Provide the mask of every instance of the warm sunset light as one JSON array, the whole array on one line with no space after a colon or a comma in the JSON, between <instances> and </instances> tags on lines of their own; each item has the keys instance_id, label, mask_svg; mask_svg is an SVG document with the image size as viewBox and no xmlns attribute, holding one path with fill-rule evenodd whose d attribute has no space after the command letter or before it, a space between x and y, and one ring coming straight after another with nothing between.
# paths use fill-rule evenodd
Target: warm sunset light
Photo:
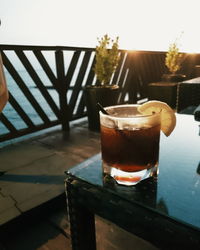
<instances>
[{"instance_id":1,"label":"warm sunset light","mask_svg":"<svg viewBox=\"0 0 200 250\"><path fill-rule=\"evenodd\" d=\"M180 50L186 52L200 52L200 36L197 29L199 22L199 15L198 0L183 1L179 0L171 0L167 1L161 0L154 0L150 1L146 0L103 0L99 1L95 0L77 0L73 1L65 0L60 0L56 1L52 0L20 0L16 1L6 0L1 0L0 16L2 23L0 30L0 44L20 44L53 45L76 46L94 47L96 44L96 38L108 33L111 37L120 36L120 48L125 49L166 51L169 45L183 32L180 42Z\"/></svg>"},{"instance_id":2,"label":"warm sunset light","mask_svg":"<svg viewBox=\"0 0 200 250\"><path fill-rule=\"evenodd\" d=\"M143 250L176 249L200 250L200 61L200 28L199 0L0 0L0 206L0 250L62 250L89 249L118 250L139 249Z\"/></svg>"}]
</instances>

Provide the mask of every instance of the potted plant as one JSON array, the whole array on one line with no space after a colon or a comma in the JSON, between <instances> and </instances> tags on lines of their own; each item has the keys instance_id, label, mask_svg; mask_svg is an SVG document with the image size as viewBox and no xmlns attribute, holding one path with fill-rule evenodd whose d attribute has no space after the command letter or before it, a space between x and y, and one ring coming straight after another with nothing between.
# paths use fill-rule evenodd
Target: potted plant
<instances>
[{"instance_id":1,"label":"potted plant","mask_svg":"<svg viewBox=\"0 0 200 250\"><path fill-rule=\"evenodd\" d=\"M120 56L118 45L119 38L117 37L113 40L106 34L100 39L98 39L98 44L95 50L95 64L93 70L94 70L97 81L96 85L87 85L84 90L85 100L86 105L87 109L88 121L89 128L92 130L99 130L100 125L99 118L99 113L98 109L96 105L99 102L103 107L117 104L119 93L119 86L114 84L110 84L111 79L113 74L117 68Z\"/></svg>"},{"instance_id":2,"label":"potted plant","mask_svg":"<svg viewBox=\"0 0 200 250\"><path fill-rule=\"evenodd\" d=\"M162 79L165 82L179 82L184 80L186 76L182 74L177 74L177 70L178 72L180 70L183 59L183 54L179 52L178 44L175 42L171 44L170 44L168 52L166 54L165 61L165 65L168 69L170 73L168 74L163 74Z\"/></svg>"},{"instance_id":3,"label":"potted plant","mask_svg":"<svg viewBox=\"0 0 200 250\"><path fill-rule=\"evenodd\" d=\"M177 84L185 79L186 75L176 73L181 69L181 65L183 61L184 57L184 55L183 54L179 52L179 49L176 41L170 45L165 57L165 65L167 68L169 72L168 74L163 74L162 77L162 81L160 82L155 83L151 83L148 88L148 91L149 99L158 100L165 102L174 109L175 107L176 109L177 88Z\"/></svg>"}]
</instances>

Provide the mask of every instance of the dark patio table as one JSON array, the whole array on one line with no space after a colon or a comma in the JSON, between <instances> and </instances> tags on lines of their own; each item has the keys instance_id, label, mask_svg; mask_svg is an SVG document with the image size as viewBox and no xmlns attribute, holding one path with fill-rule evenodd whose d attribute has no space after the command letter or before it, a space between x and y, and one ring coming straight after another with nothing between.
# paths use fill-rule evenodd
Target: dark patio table
<instances>
[{"instance_id":1,"label":"dark patio table","mask_svg":"<svg viewBox=\"0 0 200 250\"><path fill-rule=\"evenodd\" d=\"M150 179L145 180L136 186L129 187L118 185L108 177L102 176L101 161L101 154L96 155L66 172L67 177L65 182L66 186L67 200L70 218L72 245L73 249L96 249L94 215L96 214L114 223L124 229L152 243L160 249L200 249L200 147L199 122L195 121L192 115L177 114L177 124L175 130L168 138L161 134L159 165L159 173L157 181Z\"/></svg>"}]
</instances>

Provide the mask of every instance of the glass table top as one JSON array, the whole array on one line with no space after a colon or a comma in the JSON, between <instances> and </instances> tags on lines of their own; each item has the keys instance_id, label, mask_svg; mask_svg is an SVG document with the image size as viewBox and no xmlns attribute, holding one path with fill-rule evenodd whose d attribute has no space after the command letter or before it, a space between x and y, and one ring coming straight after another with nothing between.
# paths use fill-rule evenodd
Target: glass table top
<instances>
[{"instance_id":1,"label":"glass table top","mask_svg":"<svg viewBox=\"0 0 200 250\"><path fill-rule=\"evenodd\" d=\"M200 147L199 122L195 121L193 115L183 115L177 114L177 124L175 129L169 137L167 137L163 134L161 134L159 161L159 173L157 181L149 179L143 181L135 186L128 187L116 184L113 180L107 177L103 177L101 163L101 155L100 153L96 155L73 168L67 171L67 173L96 186L99 188L104 188L111 192L115 193L121 199L136 203L141 206L146 207L173 219L200 230L200 218L199 214L200 208Z\"/></svg>"}]
</instances>

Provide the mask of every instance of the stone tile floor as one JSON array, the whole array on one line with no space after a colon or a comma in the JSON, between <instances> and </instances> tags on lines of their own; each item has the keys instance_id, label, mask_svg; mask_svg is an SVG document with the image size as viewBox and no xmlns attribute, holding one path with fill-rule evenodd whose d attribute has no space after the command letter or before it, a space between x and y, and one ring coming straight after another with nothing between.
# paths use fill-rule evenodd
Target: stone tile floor
<instances>
[{"instance_id":1,"label":"stone tile floor","mask_svg":"<svg viewBox=\"0 0 200 250\"><path fill-rule=\"evenodd\" d=\"M57 130L23 141L4 147L0 149L0 170L2 174L0 176L0 225L1 225L39 205L44 203L64 193L64 171L99 152L100 148L99 137L99 133L95 132L89 131L86 124L83 120L82 122L73 124L69 133L63 134L61 130Z\"/></svg>"},{"instance_id":2,"label":"stone tile floor","mask_svg":"<svg viewBox=\"0 0 200 250\"><path fill-rule=\"evenodd\" d=\"M52 132L46 132L42 135L38 136L0 148L0 250L70 250L70 234L64 190L64 171L90 157L100 151L100 138L98 132L89 131L87 127L87 123L84 119L76 123L72 123L70 133L62 133L59 129ZM97 216L96 220L97 250L109 250L150 249L157 249L148 243L125 232L114 225L104 221Z\"/></svg>"}]
</instances>

